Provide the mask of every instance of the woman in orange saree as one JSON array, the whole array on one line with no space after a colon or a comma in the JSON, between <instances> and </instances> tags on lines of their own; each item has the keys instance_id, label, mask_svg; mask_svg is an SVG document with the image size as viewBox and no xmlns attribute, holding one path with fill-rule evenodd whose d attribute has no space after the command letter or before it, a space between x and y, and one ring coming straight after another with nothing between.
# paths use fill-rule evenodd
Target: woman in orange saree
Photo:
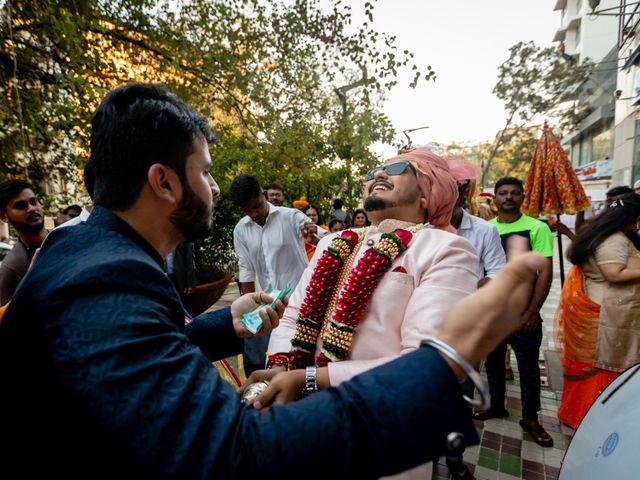
<instances>
[{"instance_id":1,"label":"woman in orange saree","mask_svg":"<svg viewBox=\"0 0 640 480\"><path fill-rule=\"evenodd\" d=\"M640 253L633 244L639 241L637 235L640 212L640 195L628 194L616 201L604 212L588 222L579 232L568 253L568 258L575 264L570 270L563 286L560 302L555 317L555 329L556 345L564 371L564 384L562 400L558 412L558 419L576 429L595 399L623 370L640 361L640 326L636 326L640 317Z\"/></svg>"},{"instance_id":2,"label":"woman in orange saree","mask_svg":"<svg viewBox=\"0 0 640 480\"><path fill-rule=\"evenodd\" d=\"M557 415L561 421L575 429L579 424L595 399L620 373L594 368L596 342L600 310L600 305L593 302L585 295L583 272L581 266L575 264L569 271L562 290L561 299L555 317L556 346L558 347L564 374L564 383L562 399Z\"/></svg>"}]
</instances>

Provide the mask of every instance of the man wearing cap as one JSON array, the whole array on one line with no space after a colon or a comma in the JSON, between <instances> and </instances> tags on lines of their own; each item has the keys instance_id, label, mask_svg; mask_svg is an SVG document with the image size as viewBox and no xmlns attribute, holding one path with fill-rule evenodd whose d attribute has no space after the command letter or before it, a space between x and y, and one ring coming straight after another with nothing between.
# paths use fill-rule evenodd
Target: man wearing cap
<instances>
[{"instance_id":1,"label":"man wearing cap","mask_svg":"<svg viewBox=\"0 0 640 480\"><path fill-rule=\"evenodd\" d=\"M364 207L372 222L371 226L328 235L319 242L316 253L293 294L279 328L273 331L269 346L269 369L253 373L246 384L265 378L272 378L270 386L258 400L261 404L282 403L295 399L309 382L308 373L312 375L314 388L323 389L341 384L356 375L416 349L422 340L437 335L448 306L476 290L478 279L478 259L471 245L465 240L451 233L451 214L458 192L446 162L429 150L419 149L398 156L366 173L364 188ZM406 472L402 478L430 478L431 465L426 464ZM334 265L337 250L344 255L341 265ZM318 298L332 298L329 303L316 302Z\"/></svg>"},{"instance_id":2,"label":"man wearing cap","mask_svg":"<svg viewBox=\"0 0 640 480\"><path fill-rule=\"evenodd\" d=\"M453 156L446 157L451 173L458 185L458 195L452 216L452 225L457 229L457 233L471 243L476 250L480 261L479 266L479 286L484 285L490 279L495 277L498 272L506 263L506 259L497 228L492 224L465 211L463 207L468 198L469 187L472 181L478 178L481 174L480 167L464 160Z\"/></svg>"}]
</instances>

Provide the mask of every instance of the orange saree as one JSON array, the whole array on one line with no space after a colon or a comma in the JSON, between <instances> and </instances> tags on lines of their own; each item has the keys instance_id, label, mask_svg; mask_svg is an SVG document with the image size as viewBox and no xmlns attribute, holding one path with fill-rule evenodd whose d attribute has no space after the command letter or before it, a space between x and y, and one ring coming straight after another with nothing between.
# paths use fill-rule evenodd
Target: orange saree
<instances>
[{"instance_id":1,"label":"orange saree","mask_svg":"<svg viewBox=\"0 0 640 480\"><path fill-rule=\"evenodd\" d=\"M562 399L557 415L559 420L576 429L597 397L620 373L594 368L600 312L600 306L589 299L585 294L583 273L580 266L575 265L569 271L562 289L561 298L555 315L554 326L556 346L564 371L564 383Z\"/></svg>"}]
</instances>

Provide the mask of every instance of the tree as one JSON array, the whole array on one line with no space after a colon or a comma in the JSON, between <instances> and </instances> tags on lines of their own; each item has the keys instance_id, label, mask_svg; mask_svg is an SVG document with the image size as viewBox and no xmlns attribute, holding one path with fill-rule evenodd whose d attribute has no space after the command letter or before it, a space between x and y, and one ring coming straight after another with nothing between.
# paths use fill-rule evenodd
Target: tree
<instances>
[{"instance_id":1,"label":"tree","mask_svg":"<svg viewBox=\"0 0 640 480\"><path fill-rule=\"evenodd\" d=\"M421 80L434 80L432 68L414 65L412 52L398 48L395 38L371 29L374 3L364 3L366 22L354 25L349 7L336 0L328 6L319 0L108 0L6 0L0 10L0 155L3 160L0 179L18 176L29 178L35 185L48 186L53 178L62 186L78 184L89 150L90 115L101 98L111 88L129 80L161 82L211 119L222 140L210 148L214 161L212 172L224 191L234 175L244 172L256 174L263 182L278 181L286 185L291 195L303 194L326 207L335 195L342 196L348 204L355 204L361 193L361 175L378 161L367 148L374 141L391 142L394 134L388 119L379 112L379 103L395 84L399 69L410 68L414 72L413 87ZM220 210L218 224L227 226L216 229L217 243L227 249L235 213ZM44 188L40 192L51 209L61 196ZM359 85L347 92L347 85Z\"/></svg>"},{"instance_id":2,"label":"tree","mask_svg":"<svg viewBox=\"0 0 640 480\"><path fill-rule=\"evenodd\" d=\"M513 176L524 181L534 152L541 133L541 129L538 125L531 127L524 127L515 132L511 132L507 131L504 135L504 144L493 158L491 167L487 173L485 179L486 185L492 185L500 178L506 176ZM493 145L489 143L483 145L482 154L485 160L491 152Z\"/></svg>"},{"instance_id":3,"label":"tree","mask_svg":"<svg viewBox=\"0 0 640 480\"><path fill-rule=\"evenodd\" d=\"M279 176L284 168L299 169L289 176L296 186L299 180L309 191L326 193L336 185L320 189L313 180L319 177L316 167L342 158L358 170L372 160L366 151L371 138L390 138L392 134L388 120L375 109L385 92L394 86L399 68L411 68L416 72L413 85L421 78L434 79L434 71L411 64L412 52L399 50L393 38L375 31L366 23L353 26L350 9L335 1L328 10L317 0L300 0L282 3L251 0L157 0L39 0L7 0L0 12L2 16L0 59L0 154L5 162L0 177L27 176L37 184L53 177L74 182L87 155L90 114L106 91L131 79L162 82L206 114L215 119L215 128L239 139L225 145L242 145L250 154L241 154L239 159L260 160L265 176ZM333 88L359 79L365 73L361 86L348 94L349 115L343 114ZM365 15L372 20L374 4L366 2ZM228 165L236 170L247 165L231 160ZM350 183L344 186L350 196Z\"/></svg>"},{"instance_id":4,"label":"tree","mask_svg":"<svg viewBox=\"0 0 640 480\"><path fill-rule=\"evenodd\" d=\"M579 121L576 109L576 94L578 86L586 80L592 70L592 65L588 60L579 65L568 61L558 55L555 49L538 47L532 42L520 42L510 47L510 58L499 67L498 80L492 93L505 102L506 119L504 126L497 135L483 164L483 184L495 158L510 139L514 138L526 127L537 121L539 124L541 117L553 120L557 125L557 130L565 131Z\"/></svg>"}]
</instances>

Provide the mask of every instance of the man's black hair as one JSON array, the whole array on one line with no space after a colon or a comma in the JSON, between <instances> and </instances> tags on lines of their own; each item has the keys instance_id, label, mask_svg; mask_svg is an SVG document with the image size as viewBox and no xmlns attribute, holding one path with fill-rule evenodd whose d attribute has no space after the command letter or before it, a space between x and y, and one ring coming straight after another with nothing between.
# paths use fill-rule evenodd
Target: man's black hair
<instances>
[{"instance_id":1,"label":"man's black hair","mask_svg":"<svg viewBox=\"0 0 640 480\"><path fill-rule=\"evenodd\" d=\"M330 231L331 231L332 227L338 223L342 224L345 228L346 226L346 225L345 221L335 218L331 220L328 226Z\"/></svg>"},{"instance_id":2,"label":"man's black hair","mask_svg":"<svg viewBox=\"0 0 640 480\"><path fill-rule=\"evenodd\" d=\"M630 193L634 193L634 190L627 186L617 186L610 189L606 192L606 196L609 197L615 197L626 194Z\"/></svg>"},{"instance_id":3,"label":"man's black hair","mask_svg":"<svg viewBox=\"0 0 640 480\"><path fill-rule=\"evenodd\" d=\"M263 194L262 189L258 180L255 176L247 174L240 174L234 178L229 188L229 194L232 202L238 207L242 208L255 198Z\"/></svg>"},{"instance_id":4,"label":"man's black hair","mask_svg":"<svg viewBox=\"0 0 640 480\"><path fill-rule=\"evenodd\" d=\"M338 210L342 208L344 204L342 199L334 199L333 204L333 208L336 210Z\"/></svg>"},{"instance_id":5,"label":"man's black hair","mask_svg":"<svg viewBox=\"0 0 640 480\"><path fill-rule=\"evenodd\" d=\"M65 208L62 213L64 215L70 214L69 213L70 211L75 210L79 212L83 211L82 210L82 207L74 204L75 205L70 205Z\"/></svg>"},{"instance_id":6,"label":"man's black hair","mask_svg":"<svg viewBox=\"0 0 640 480\"><path fill-rule=\"evenodd\" d=\"M278 183L271 183L264 187L264 190L279 190L284 193L284 186Z\"/></svg>"},{"instance_id":7,"label":"man's black hair","mask_svg":"<svg viewBox=\"0 0 640 480\"><path fill-rule=\"evenodd\" d=\"M505 185L515 185L519 187L522 192L524 192L523 183L522 181L514 177L506 176L508 177L503 177L498 180L495 185L494 189L494 193L496 193L500 187L504 186Z\"/></svg>"},{"instance_id":8,"label":"man's black hair","mask_svg":"<svg viewBox=\"0 0 640 480\"><path fill-rule=\"evenodd\" d=\"M5 211L9 202L13 196L17 194L26 189L34 190L32 186L29 182L22 180L10 180L0 183L0 211Z\"/></svg>"},{"instance_id":9,"label":"man's black hair","mask_svg":"<svg viewBox=\"0 0 640 480\"><path fill-rule=\"evenodd\" d=\"M215 137L205 119L162 85L155 84L129 83L108 93L94 113L92 119L90 170L92 174L94 203L114 211L125 211L136 201L147 179L149 167L157 162L174 169L182 182L186 182L185 163L188 156L192 153L194 140L201 135L208 143L214 141Z\"/></svg>"}]
</instances>

